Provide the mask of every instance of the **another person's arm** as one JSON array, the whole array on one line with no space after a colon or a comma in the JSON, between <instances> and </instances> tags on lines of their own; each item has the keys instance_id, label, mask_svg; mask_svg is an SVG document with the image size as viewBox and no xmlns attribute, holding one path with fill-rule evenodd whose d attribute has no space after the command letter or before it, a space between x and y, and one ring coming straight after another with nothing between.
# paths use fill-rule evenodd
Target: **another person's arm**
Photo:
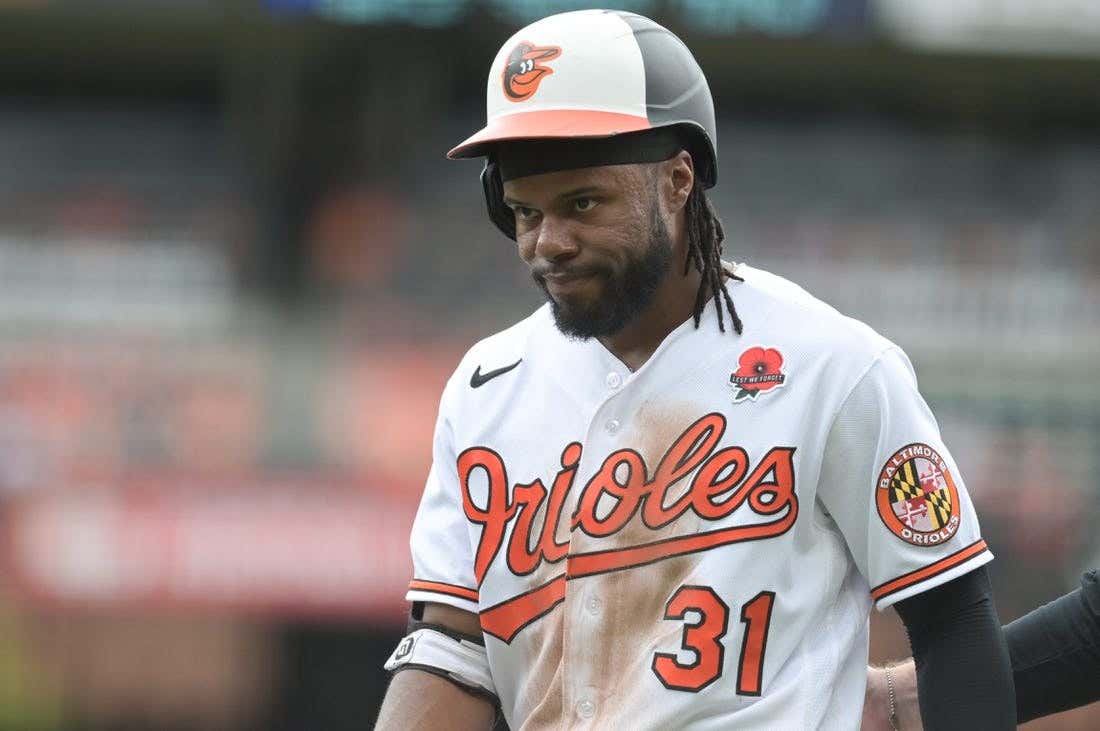
<instances>
[{"instance_id":1,"label":"another person's arm","mask_svg":"<svg viewBox=\"0 0 1100 731\"><path fill-rule=\"evenodd\" d=\"M1017 721L1021 723L1100 700L1100 572L1094 570L1084 575L1079 588L1007 625L1004 632L1012 663L1016 695ZM893 685L898 726L906 731L921 729L918 700L916 666L911 658L889 668L889 683L886 668L869 668L863 727L867 731L889 728L889 686Z\"/></svg>"},{"instance_id":2,"label":"another person's arm","mask_svg":"<svg viewBox=\"0 0 1100 731\"><path fill-rule=\"evenodd\" d=\"M495 702L475 686L465 685L442 670L405 664L395 671L375 727L376 731L406 731L410 729L439 729L449 731L487 731L493 727L496 714ZM451 630L458 636L477 637L481 631L475 614L440 604L426 604L421 621L417 626L435 626Z\"/></svg>"},{"instance_id":3,"label":"another person's arm","mask_svg":"<svg viewBox=\"0 0 1100 731\"><path fill-rule=\"evenodd\" d=\"M1007 625L1005 631L1009 644L1017 686L1017 708L1021 722L1100 700L1100 572L1094 570L1084 575L1079 588Z\"/></svg>"}]
</instances>

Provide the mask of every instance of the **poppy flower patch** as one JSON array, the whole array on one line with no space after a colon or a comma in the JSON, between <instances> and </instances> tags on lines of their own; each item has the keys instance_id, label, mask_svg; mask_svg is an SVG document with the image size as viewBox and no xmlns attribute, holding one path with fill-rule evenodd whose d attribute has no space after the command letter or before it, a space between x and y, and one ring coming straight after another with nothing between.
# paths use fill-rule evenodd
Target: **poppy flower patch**
<instances>
[{"instance_id":1,"label":"poppy flower patch","mask_svg":"<svg viewBox=\"0 0 1100 731\"><path fill-rule=\"evenodd\" d=\"M757 346L745 350L739 358L738 369L731 374L729 380L730 387L734 390L734 404L748 399L756 400L759 395L780 388L785 384L786 376L782 369L784 360L779 350Z\"/></svg>"}]
</instances>

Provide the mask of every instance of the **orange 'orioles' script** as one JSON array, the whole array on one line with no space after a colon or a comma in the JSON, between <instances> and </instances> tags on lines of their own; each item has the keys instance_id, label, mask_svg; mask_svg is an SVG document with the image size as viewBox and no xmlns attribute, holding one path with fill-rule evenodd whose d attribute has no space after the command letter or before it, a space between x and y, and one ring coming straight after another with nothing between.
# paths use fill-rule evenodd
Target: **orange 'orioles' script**
<instances>
[{"instance_id":1,"label":"orange 'orioles' script","mask_svg":"<svg viewBox=\"0 0 1100 731\"><path fill-rule=\"evenodd\" d=\"M509 571L520 576L532 573L543 563L566 561L565 572L541 586L481 611L481 623L484 631L508 643L520 629L552 609L565 598L565 580L629 568L734 543L771 538L783 534L794 524L798 511L793 460L795 447L774 447L750 470L748 453L737 445L715 450L726 428L726 418L713 412L692 423L669 447L651 477L644 459L635 449L620 449L610 454L582 490L568 527L595 537L610 537L624 528L638 513L644 526L655 530L668 525L690 510L706 521L717 521L730 515L747 502L752 512L775 519L675 536L640 544L584 553L570 553L570 542L558 542L556 535L566 498L574 482L583 449L578 442L569 443L561 453L561 466L548 491L542 480L515 484L510 494L504 459L489 447L473 447L458 456L457 465L466 518L483 527L475 558L475 576L479 587L503 546L509 524L513 525L504 555ZM484 508L473 503L469 481L475 470L483 470L489 483ZM676 498L670 498L671 488L694 472L690 487ZM546 501L546 512L535 543L531 541L535 517ZM613 506L601 517L595 508L606 495Z\"/></svg>"}]
</instances>

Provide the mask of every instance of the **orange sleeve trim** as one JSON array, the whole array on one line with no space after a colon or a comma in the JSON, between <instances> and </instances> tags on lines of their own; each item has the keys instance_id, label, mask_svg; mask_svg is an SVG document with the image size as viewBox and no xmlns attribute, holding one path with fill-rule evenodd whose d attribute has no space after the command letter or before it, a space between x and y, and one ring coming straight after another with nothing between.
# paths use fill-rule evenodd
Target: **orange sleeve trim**
<instances>
[{"instance_id":1,"label":"orange sleeve trim","mask_svg":"<svg viewBox=\"0 0 1100 731\"><path fill-rule=\"evenodd\" d=\"M932 564L905 574L872 589L871 594L876 601L896 592L945 572L988 550L987 544L982 538L974 543Z\"/></svg>"},{"instance_id":2,"label":"orange sleeve trim","mask_svg":"<svg viewBox=\"0 0 1100 731\"><path fill-rule=\"evenodd\" d=\"M414 579L409 584L409 589L417 591L426 591L444 594L476 602L478 601L479 595L478 591L476 590L441 582L437 582Z\"/></svg>"}]
</instances>

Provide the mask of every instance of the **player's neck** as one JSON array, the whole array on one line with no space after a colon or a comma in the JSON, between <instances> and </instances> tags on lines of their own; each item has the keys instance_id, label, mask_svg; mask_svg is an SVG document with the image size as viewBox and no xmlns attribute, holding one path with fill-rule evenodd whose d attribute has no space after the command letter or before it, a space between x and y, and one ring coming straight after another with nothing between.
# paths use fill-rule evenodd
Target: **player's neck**
<instances>
[{"instance_id":1,"label":"player's neck","mask_svg":"<svg viewBox=\"0 0 1100 731\"><path fill-rule=\"evenodd\" d=\"M698 288L701 282L701 274L692 267L687 275L683 275L683 263L674 265L660 286L652 302L615 335L598 338L602 345L632 371L638 370L649 358L661 343L671 332L693 316L693 309Z\"/></svg>"}]
</instances>

